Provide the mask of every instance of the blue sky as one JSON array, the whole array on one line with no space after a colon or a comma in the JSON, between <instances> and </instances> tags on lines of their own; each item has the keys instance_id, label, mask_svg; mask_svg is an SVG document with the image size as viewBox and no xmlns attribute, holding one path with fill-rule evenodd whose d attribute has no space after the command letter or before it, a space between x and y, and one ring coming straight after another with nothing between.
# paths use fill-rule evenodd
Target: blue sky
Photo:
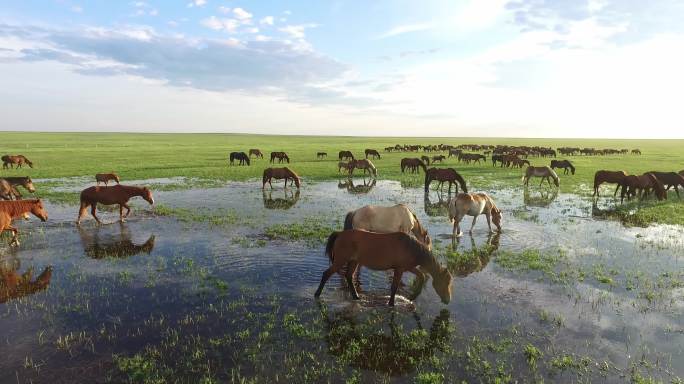
<instances>
[{"instance_id":1,"label":"blue sky","mask_svg":"<svg viewBox=\"0 0 684 384\"><path fill-rule=\"evenodd\" d=\"M596 0L580 1L508 0L450 1L246 1L204 0L126 1L33 0L3 2L0 8L0 108L4 130L76 131L235 132L299 134L576 137L684 137L684 120L679 112L684 81L684 3L676 1Z\"/></svg>"}]
</instances>

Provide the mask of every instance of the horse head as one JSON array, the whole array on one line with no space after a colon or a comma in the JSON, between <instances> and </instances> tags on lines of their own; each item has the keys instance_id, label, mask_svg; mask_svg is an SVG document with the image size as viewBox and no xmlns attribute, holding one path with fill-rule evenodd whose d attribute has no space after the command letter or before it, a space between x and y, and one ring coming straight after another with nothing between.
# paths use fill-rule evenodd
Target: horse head
<instances>
[{"instance_id":1,"label":"horse head","mask_svg":"<svg viewBox=\"0 0 684 384\"><path fill-rule=\"evenodd\" d=\"M32 205L31 209L31 213L33 214L44 222L48 219L48 214L43 205L42 201L40 199L36 201L36 203Z\"/></svg>"},{"instance_id":2,"label":"horse head","mask_svg":"<svg viewBox=\"0 0 684 384\"><path fill-rule=\"evenodd\" d=\"M502 215L502 211L497 207L493 205L491 212L492 222L494 223L497 228L498 232L501 232Z\"/></svg>"},{"instance_id":3,"label":"horse head","mask_svg":"<svg viewBox=\"0 0 684 384\"><path fill-rule=\"evenodd\" d=\"M432 284L435 291L440 297L443 304L449 304L452 294L452 276L448 269L440 266L437 271L434 272L432 276Z\"/></svg>"},{"instance_id":4,"label":"horse head","mask_svg":"<svg viewBox=\"0 0 684 384\"><path fill-rule=\"evenodd\" d=\"M152 193L150 189L146 187L143 187L142 191L142 195L143 199L147 201L149 204L154 205L154 201Z\"/></svg>"},{"instance_id":5,"label":"horse head","mask_svg":"<svg viewBox=\"0 0 684 384\"><path fill-rule=\"evenodd\" d=\"M27 177L22 185L26 188L29 192L34 193L36 189L35 188L30 177Z\"/></svg>"}]
</instances>

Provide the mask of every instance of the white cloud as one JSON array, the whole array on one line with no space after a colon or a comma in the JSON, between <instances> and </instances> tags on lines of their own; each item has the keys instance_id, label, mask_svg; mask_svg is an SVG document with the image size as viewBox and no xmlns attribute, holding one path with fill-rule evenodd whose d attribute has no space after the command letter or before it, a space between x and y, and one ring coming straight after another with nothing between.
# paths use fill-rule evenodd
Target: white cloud
<instances>
[{"instance_id":1,"label":"white cloud","mask_svg":"<svg viewBox=\"0 0 684 384\"><path fill-rule=\"evenodd\" d=\"M255 27L250 27L252 28L248 28L245 30L247 33L254 34L255 34L259 32L259 28Z\"/></svg>"},{"instance_id":2,"label":"white cloud","mask_svg":"<svg viewBox=\"0 0 684 384\"><path fill-rule=\"evenodd\" d=\"M202 7L207 4L207 0L192 0L191 2L186 5L191 8L194 7Z\"/></svg>"},{"instance_id":3,"label":"white cloud","mask_svg":"<svg viewBox=\"0 0 684 384\"><path fill-rule=\"evenodd\" d=\"M434 28L434 25L430 23L420 23L418 24L414 24L402 25L394 27L384 32L377 36L377 39L383 39L396 36L407 33L418 32L428 30Z\"/></svg>"},{"instance_id":4,"label":"white cloud","mask_svg":"<svg viewBox=\"0 0 684 384\"><path fill-rule=\"evenodd\" d=\"M218 18L214 16L201 20L201 24L204 26L214 30L221 31L225 31L231 33L235 33L240 24L237 20L233 19L222 18Z\"/></svg>"},{"instance_id":5,"label":"white cloud","mask_svg":"<svg viewBox=\"0 0 684 384\"><path fill-rule=\"evenodd\" d=\"M219 6L218 10L219 10L220 13L227 14L231 12L231 8L229 7L223 6Z\"/></svg>"},{"instance_id":6,"label":"white cloud","mask_svg":"<svg viewBox=\"0 0 684 384\"><path fill-rule=\"evenodd\" d=\"M260 23L264 25L273 25L274 23L274 17L272 16L266 16L260 20Z\"/></svg>"},{"instance_id":7,"label":"white cloud","mask_svg":"<svg viewBox=\"0 0 684 384\"><path fill-rule=\"evenodd\" d=\"M288 25L284 27L279 28L279 32L280 31L286 34L292 38L299 39L305 39L305 30L311 28L317 27L319 25L312 23L308 24L292 25Z\"/></svg>"},{"instance_id":8,"label":"white cloud","mask_svg":"<svg viewBox=\"0 0 684 384\"><path fill-rule=\"evenodd\" d=\"M243 22L247 22L250 21L253 16L253 15L242 8L238 7L233 9L233 13L236 19L237 19Z\"/></svg>"}]
</instances>

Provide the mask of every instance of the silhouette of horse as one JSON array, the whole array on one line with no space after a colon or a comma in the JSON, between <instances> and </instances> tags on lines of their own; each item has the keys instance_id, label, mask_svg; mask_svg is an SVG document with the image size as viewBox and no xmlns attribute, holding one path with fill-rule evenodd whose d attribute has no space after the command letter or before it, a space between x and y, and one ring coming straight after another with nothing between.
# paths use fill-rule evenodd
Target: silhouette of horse
<instances>
[{"instance_id":1,"label":"silhouette of horse","mask_svg":"<svg viewBox=\"0 0 684 384\"><path fill-rule=\"evenodd\" d=\"M402 173L405 173L404 172L407 167L413 173L419 172L418 171L418 167L421 167L426 173L427 171L427 167L425 163L420 159L416 158L403 158L400 164Z\"/></svg>"},{"instance_id":2,"label":"silhouette of horse","mask_svg":"<svg viewBox=\"0 0 684 384\"><path fill-rule=\"evenodd\" d=\"M248 155L243 152L231 152L229 157L230 165L234 165L234 161L237 160L239 161L238 165L245 165L245 163L248 167L250 164L250 159Z\"/></svg>"},{"instance_id":3,"label":"silhouette of horse","mask_svg":"<svg viewBox=\"0 0 684 384\"><path fill-rule=\"evenodd\" d=\"M598 197L599 195L599 188L601 184L606 183L613 183L617 184L614 194L614 198L616 195L618 190L621 186L622 182L627 175L626 171L614 171L600 170L596 172L594 178L593 190L594 190L593 196Z\"/></svg>"},{"instance_id":4,"label":"silhouette of horse","mask_svg":"<svg viewBox=\"0 0 684 384\"><path fill-rule=\"evenodd\" d=\"M380 159L381 157L378 151L374 149L365 149L364 154L365 152L365 157L366 159L370 156L375 159Z\"/></svg>"},{"instance_id":5,"label":"silhouette of horse","mask_svg":"<svg viewBox=\"0 0 684 384\"><path fill-rule=\"evenodd\" d=\"M344 151L339 151L339 152L338 156L339 160L354 160L354 156L351 151L343 150Z\"/></svg>"}]
</instances>

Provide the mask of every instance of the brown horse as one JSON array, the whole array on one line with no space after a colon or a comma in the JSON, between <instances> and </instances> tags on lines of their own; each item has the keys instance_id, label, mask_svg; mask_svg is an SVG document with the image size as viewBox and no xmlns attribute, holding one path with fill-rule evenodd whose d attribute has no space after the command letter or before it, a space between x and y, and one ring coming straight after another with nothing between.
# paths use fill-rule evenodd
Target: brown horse
<instances>
[{"instance_id":1,"label":"brown horse","mask_svg":"<svg viewBox=\"0 0 684 384\"><path fill-rule=\"evenodd\" d=\"M139 196L152 205L154 204L152 193L147 187L117 185L110 187L93 186L83 190L80 195L80 208L76 224L80 224L82 217L86 215L86 211L89 206L91 207L91 214L98 224L103 224L96 215L97 204L109 205L118 204L120 213L120 222L124 222L130 212L130 208L127 204L131 197ZM127 211L124 216L123 212L124 207Z\"/></svg>"},{"instance_id":2,"label":"brown horse","mask_svg":"<svg viewBox=\"0 0 684 384\"><path fill-rule=\"evenodd\" d=\"M262 180L262 189L264 189L267 182L273 189L271 181L274 177L276 180L283 179L285 180L285 188L287 188L287 184L288 180L292 180L299 190L300 186L301 178L293 171L287 167L281 168L268 168L264 170Z\"/></svg>"},{"instance_id":3,"label":"brown horse","mask_svg":"<svg viewBox=\"0 0 684 384\"><path fill-rule=\"evenodd\" d=\"M254 158L259 158L263 159L263 153L258 149L250 149L248 153L250 158L253 154L256 157Z\"/></svg>"},{"instance_id":4,"label":"brown horse","mask_svg":"<svg viewBox=\"0 0 684 384\"><path fill-rule=\"evenodd\" d=\"M445 158L445 156L443 155L437 155L432 157L432 163L438 162L442 163Z\"/></svg>"},{"instance_id":5,"label":"brown horse","mask_svg":"<svg viewBox=\"0 0 684 384\"><path fill-rule=\"evenodd\" d=\"M36 190L34 186L30 177L4 177L4 179L14 187L20 185L24 188L30 193L34 193ZM18 194L17 198L21 198L21 194L16 193Z\"/></svg>"},{"instance_id":6,"label":"brown horse","mask_svg":"<svg viewBox=\"0 0 684 384\"><path fill-rule=\"evenodd\" d=\"M99 173L95 175L95 176L97 184L98 185L102 182L106 186L110 180L114 180L118 184L120 183L120 179L118 175L115 173Z\"/></svg>"},{"instance_id":7,"label":"brown horse","mask_svg":"<svg viewBox=\"0 0 684 384\"><path fill-rule=\"evenodd\" d=\"M403 158L400 163L402 172L403 174L406 168L410 169L412 173L414 173L418 171L418 167L421 167L426 173L427 171L427 167L425 163L421 160L417 158Z\"/></svg>"},{"instance_id":8,"label":"brown horse","mask_svg":"<svg viewBox=\"0 0 684 384\"><path fill-rule=\"evenodd\" d=\"M327 157L327 153L325 152L317 152L317 159L323 159Z\"/></svg>"},{"instance_id":9,"label":"brown horse","mask_svg":"<svg viewBox=\"0 0 684 384\"><path fill-rule=\"evenodd\" d=\"M364 154L365 152L365 158L367 159L369 156L375 159L381 159L381 157L378 151L374 149L365 149Z\"/></svg>"},{"instance_id":10,"label":"brown horse","mask_svg":"<svg viewBox=\"0 0 684 384\"><path fill-rule=\"evenodd\" d=\"M0 179L0 198L4 200L20 200L21 194L17 190L11 183L4 179Z\"/></svg>"},{"instance_id":11,"label":"brown horse","mask_svg":"<svg viewBox=\"0 0 684 384\"><path fill-rule=\"evenodd\" d=\"M339 160L353 160L355 159L351 151L343 150L344 151L339 151L338 156Z\"/></svg>"},{"instance_id":12,"label":"brown horse","mask_svg":"<svg viewBox=\"0 0 684 384\"><path fill-rule=\"evenodd\" d=\"M654 175L666 187L666 191L668 191L673 187L679 199L680 197L678 187L681 186L684 188L684 177L680 174L673 172L660 172L652 171L648 172Z\"/></svg>"},{"instance_id":13,"label":"brown horse","mask_svg":"<svg viewBox=\"0 0 684 384\"><path fill-rule=\"evenodd\" d=\"M667 195L663 185L656 177L656 176L650 173L645 173L639 176L633 175L629 175L624 178L621 183L621 202L623 202L626 195L629 199L632 197L639 196L641 201L649 194L651 189L655 191L656 196L658 200L666 200Z\"/></svg>"},{"instance_id":14,"label":"brown horse","mask_svg":"<svg viewBox=\"0 0 684 384\"><path fill-rule=\"evenodd\" d=\"M5 155L1 157L3 164L3 168L6 169L8 168L8 164L12 169L16 163L17 168L21 168L23 164L27 164L31 168L33 168L33 163L23 155Z\"/></svg>"},{"instance_id":15,"label":"brown horse","mask_svg":"<svg viewBox=\"0 0 684 384\"><path fill-rule=\"evenodd\" d=\"M250 164L250 157L246 154L243 152L231 152L229 156L229 163L231 166L234 165L234 161L238 159L238 165L245 165L245 163L248 167Z\"/></svg>"},{"instance_id":16,"label":"brown horse","mask_svg":"<svg viewBox=\"0 0 684 384\"><path fill-rule=\"evenodd\" d=\"M274 162L277 158L278 162L279 163L283 163L281 162L285 161L289 164L290 163L290 159L288 155L284 152L271 152L270 161L270 163L274 163Z\"/></svg>"},{"instance_id":17,"label":"brown horse","mask_svg":"<svg viewBox=\"0 0 684 384\"><path fill-rule=\"evenodd\" d=\"M613 183L617 184L614 194L614 198L616 196L617 192L621 185L623 180L628 174L624 171L614 171L600 170L596 172L594 178L594 183L593 187L594 191L593 196L599 196L599 188L601 184L606 183Z\"/></svg>"},{"instance_id":18,"label":"brown horse","mask_svg":"<svg viewBox=\"0 0 684 384\"><path fill-rule=\"evenodd\" d=\"M345 276L354 300L360 299L352 280L355 273L359 266L364 266L374 270L395 270L388 305L393 306L395 301L395 295L404 272L414 273L424 283L425 276L418 266L433 277L433 287L440 297L444 304L448 304L451 297L451 285L452 277L447 269L439 265L428 248L412 236L402 232L386 233L378 233L352 229L339 232L334 232L329 236L326 246L326 254L333 264L323 274L320 284L315 293L315 297L319 297L328 279L335 273L345 269Z\"/></svg>"},{"instance_id":19,"label":"brown horse","mask_svg":"<svg viewBox=\"0 0 684 384\"><path fill-rule=\"evenodd\" d=\"M20 298L44 290L50 283L53 268L48 265L43 271L34 281L33 278L33 267L29 268L26 272L20 275L13 269L7 269L0 267L0 304L4 303L12 299Z\"/></svg>"},{"instance_id":20,"label":"brown horse","mask_svg":"<svg viewBox=\"0 0 684 384\"><path fill-rule=\"evenodd\" d=\"M551 160L551 165L550 165L552 169L559 168L565 169L564 170L564 174L568 174L569 170L574 176L575 172L575 168L571 163L570 161L566 160Z\"/></svg>"},{"instance_id":21,"label":"brown horse","mask_svg":"<svg viewBox=\"0 0 684 384\"><path fill-rule=\"evenodd\" d=\"M449 183L449 188L448 190L450 194L452 184L456 185L456 192L458 192L458 187L457 183L460 184L462 190L467 193L466 183L462 176L453 168L429 168L425 173L425 192L428 192L429 188L431 182L435 180L439 181L438 189L441 191L442 186L445 181Z\"/></svg>"},{"instance_id":22,"label":"brown horse","mask_svg":"<svg viewBox=\"0 0 684 384\"><path fill-rule=\"evenodd\" d=\"M367 159L362 159L358 160L352 160L348 163L349 175L353 175L354 169L363 169L364 176L366 172L373 175L373 176L377 176L377 170L373 163Z\"/></svg>"},{"instance_id":23,"label":"brown horse","mask_svg":"<svg viewBox=\"0 0 684 384\"><path fill-rule=\"evenodd\" d=\"M31 213L42 220L44 223L48 218L48 214L43 205L42 200L21 200L17 201L0 201L0 233L4 231L10 231L14 234L9 245L19 245L18 236L18 230L12 226L12 220L21 217L26 217L27 213Z\"/></svg>"}]
</instances>

